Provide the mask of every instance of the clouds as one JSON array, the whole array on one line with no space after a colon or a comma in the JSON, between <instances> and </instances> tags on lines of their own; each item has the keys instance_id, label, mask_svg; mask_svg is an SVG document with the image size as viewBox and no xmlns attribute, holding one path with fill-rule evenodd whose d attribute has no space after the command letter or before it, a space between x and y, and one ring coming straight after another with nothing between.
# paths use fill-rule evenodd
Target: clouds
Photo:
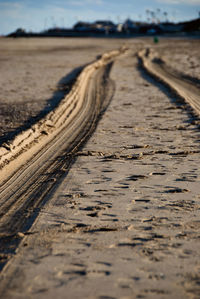
<instances>
[{"instance_id":1,"label":"clouds","mask_svg":"<svg viewBox=\"0 0 200 299\"><path fill-rule=\"evenodd\" d=\"M0 2L0 17L1 19L6 18L10 18L14 19L19 18L23 9L23 4L22 4L18 2L12 2L2 1L4 2Z\"/></svg>"},{"instance_id":2,"label":"clouds","mask_svg":"<svg viewBox=\"0 0 200 299\"><path fill-rule=\"evenodd\" d=\"M165 4L180 5L187 5L191 6L196 5L200 5L200 0L157 0L157 2Z\"/></svg>"},{"instance_id":3,"label":"clouds","mask_svg":"<svg viewBox=\"0 0 200 299\"><path fill-rule=\"evenodd\" d=\"M92 5L97 6L95 5L99 6L97 5L103 5L103 1L101 0L74 0L72 1L67 1L68 4L76 6L81 6Z\"/></svg>"},{"instance_id":4,"label":"clouds","mask_svg":"<svg viewBox=\"0 0 200 299\"><path fill-rule=\"evenodd\" d=\"M43 1L35 0L35 2L35 3L43 5L43 7L51 5L51 6L58 7L69 8L73 7L76 8L80 7L84 7L97 6L95 7L101 6L104 4L104 0L55 0L57 1L53 0ZM29 2L34 2L34 1L29 0ZM25 0L20 0L23 1ZM25 1L24 3L26 3Z\"/></svg>"},{"instance_id":5,"label":"clouds","mask_svg":"<svg viewBox=\"0 0 200 299\"><path fill-rule=\"evenodd\" d=\"M16 9L20 9L22 6L22 4L16 1L17 2L13 2L1 1L0 4L0 9L5 10Z\"/></svg>"}]
</instances>

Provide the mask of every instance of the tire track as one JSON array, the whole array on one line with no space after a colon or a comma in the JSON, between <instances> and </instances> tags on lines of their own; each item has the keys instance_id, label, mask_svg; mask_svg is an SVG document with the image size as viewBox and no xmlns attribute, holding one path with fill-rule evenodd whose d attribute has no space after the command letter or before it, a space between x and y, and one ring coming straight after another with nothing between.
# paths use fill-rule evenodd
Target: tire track
<instances>
[{"instance_id":1,"label":"tire track","mask_svg":"<svg viewBox=\"0 0 200 299\"><path fill-rule=\"evenodd\" d=\"M9 152L10 161L8 161L2 166L1 175L3 182L0 188L0 205L1 209L0 220L0 267L2 268L14 253L22 238L37 216L41 208L50 197L50 191L53 191L61 177L67 174L69 168L74 161L74 154L86 140L94 130L101 113L106 107L113 94L113 86L109 80L109 71L116 56L124 52L123 49L103 55L101 59L85 68L78 78L72 90L55 111L51 112L39 123L35 125L31 132L25 132L16 138L10 146L14 149ZM19 141L21 137L21 141L17 143L16 139ZM42 133L44 129L46 133ZM52 125L49 125L50 120Z\"/></svg>"},{"instance_id":2,"label":"tire track","mask_svg":"<svg viewBox=\"0 0 200 299\"><path fill-rule=\"evenodd\" d=\"M163 82L176 92L186 102L193 108L196 114L200 115L200 90L193 84L188 80L181 78L177 71L169 67L158 55L154 50L150 49L144 49L138 52L138 56L141 60L144 68L152 75L157 79Z\"/></svg>"}]
</instances>

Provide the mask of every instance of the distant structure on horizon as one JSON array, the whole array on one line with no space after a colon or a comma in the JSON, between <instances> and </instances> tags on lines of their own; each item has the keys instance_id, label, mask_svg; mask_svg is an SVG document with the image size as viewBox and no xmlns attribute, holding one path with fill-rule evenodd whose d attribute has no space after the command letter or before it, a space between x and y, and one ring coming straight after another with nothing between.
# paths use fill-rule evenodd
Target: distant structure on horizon
<instances>
[{"instance_id":1,"label":"distant structure on horizon","mask_svg":"<svg viewBox=\"0 0 200 299\"><path fill-rule=\"evenodd\" d=\"M146 35L179 34L181 33L192 34L200 36L200 18L191 21L185 22L175 23L166 21L160 22L156 21L150 22L134 21L129 18L122 23L115 24L111 21L105 20L98 20L92 23L79 21L71 28L64 28L56 27L40 32L41 33L27 32L23 28L19 28L14 32L6 36L9 37L49 37L53 36L58 37L106 37L104 36L113 37L128 37L140 35Z\"/></svg>"}]
</instances>

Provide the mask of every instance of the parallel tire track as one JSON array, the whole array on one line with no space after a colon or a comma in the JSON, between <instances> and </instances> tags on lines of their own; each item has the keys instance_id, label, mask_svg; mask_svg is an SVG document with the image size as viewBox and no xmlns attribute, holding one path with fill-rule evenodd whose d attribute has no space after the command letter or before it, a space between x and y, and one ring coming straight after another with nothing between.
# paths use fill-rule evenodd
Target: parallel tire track
<instances>
[{"instance_id":1,"label":"parallel tire track","mask_svg":"<svg viewBox=\"0 0 200 299\"><path fill-rule=\"evenodd\" d=\"M163 82L167 85L172 89L192 107L196 113L196 114L200 115L200 90L193 84L189 81L181 78L177 71L170 68L167 65L158 55L156 52L151 49L142 49L138 54L138 56L141 60L144 68L152 75L157 79Z\"/></svg>"}]
</instances>

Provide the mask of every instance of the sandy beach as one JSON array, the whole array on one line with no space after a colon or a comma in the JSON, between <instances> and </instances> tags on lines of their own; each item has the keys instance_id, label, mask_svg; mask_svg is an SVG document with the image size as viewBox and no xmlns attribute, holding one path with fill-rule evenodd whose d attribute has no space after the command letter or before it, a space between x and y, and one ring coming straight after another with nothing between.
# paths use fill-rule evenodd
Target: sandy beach
<instances>
[{"instance_id":1,"label":"sandy beach","mask_svg":"<svg viewBox=\"0 0 200 299\"><path fill-rule=\"evenodd\" d=\"M95 106L91 110L97 111L94 120L94 125L90 125L83 143L70 156L62 150L59 155L46 156L56 165L60 163L60 168L52 167L37 174L43 180L35 181L35 191L42 185L49 191L43 195L40 206L25 206L26 196L21 192L16 200L26 207L17 214L13 213L15 201L1 217L1 236L1 264L0 297L5 298L93 298L99 299L164 298L200 298L200 219L200 173L199 164L200 158L199 105L200 68L199 39L161 38L158 44L154 44L152 38L129 39L0 39L0 43L2 51L0 55L2 75L0 81L0 111L1 115L0 128L1 147L10 152L15 149L12 142L19 133L24 132L58 107L63 107L64 99L71 99L70 94L71 90L77 91L77 104L83 94L82 102ZM15 176L25 179L34 161L37 169L42 168L43 157L40 164L33 158L28 159L20 173L16 171ZM92 122L86 119L84 124L85 115L90 115L86 110L80 120L78 135ZM6 186L9 195L1 196L1 208L14 197L9 189L9 179ZM30 219L22 226L15 226L18 217ZM32 195L32 202L42 195L34 191ZM94 98L103 101L98 110L95 103ZM75 78L83 71L82 75L79 86ZM13 159L23 159L25 150ZM54 128L43 136L50 138ZM64 130L60 133L65 145ZM1 195L6 188L2 182ZM86 64L90 69L84 73ZM8 227L11 219L14 226ZM54 153L59 149L52 147ZM5 245L8 238L9 246ZM83 122L83 130L80 126Z\"/></svg>"}]
</instances>

